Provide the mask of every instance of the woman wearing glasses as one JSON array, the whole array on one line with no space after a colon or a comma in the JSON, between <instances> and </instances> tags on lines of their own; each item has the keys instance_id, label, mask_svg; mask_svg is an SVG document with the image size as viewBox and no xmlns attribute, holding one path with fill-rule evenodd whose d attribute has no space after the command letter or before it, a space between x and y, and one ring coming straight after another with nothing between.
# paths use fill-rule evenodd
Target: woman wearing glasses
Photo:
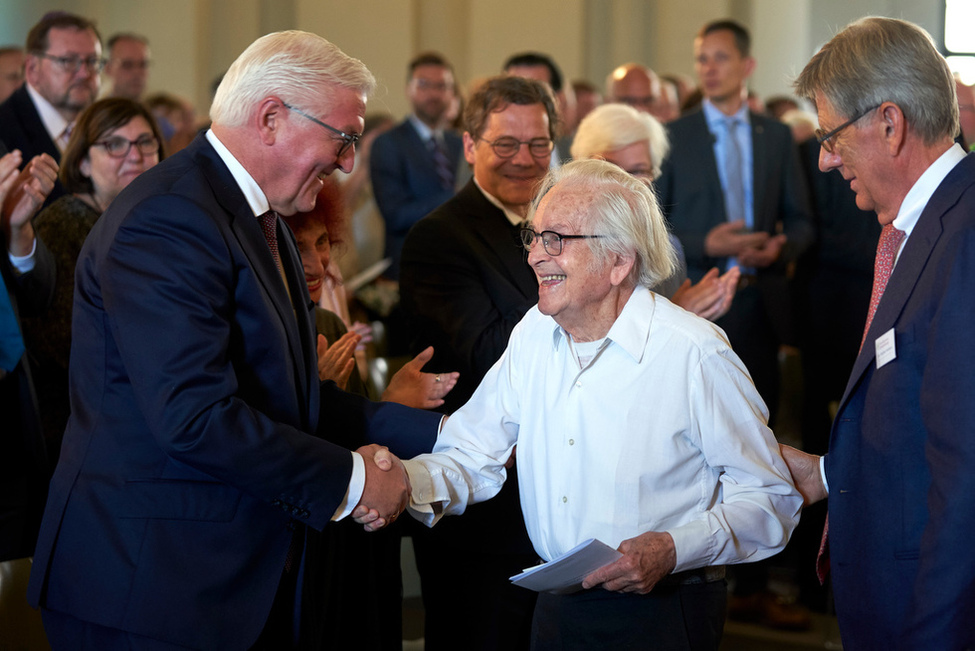
<instances>
[{"instance_id":1,"label":"woman wearing glasses","mask_svg":"<svg viewBox=\"0 0 975 651\"><path fill-rule=\"evenodd\" d=\"M579 126L571 148L572 159L599 158L615 164L631 175L650 185L660 172L660 167L670 148L665 129L655 118L623 104L606 104L590 112ZM707 319L714 320L725 314L730 309L740 274L736 266L722 276L717 268L712 269L694 286L687 278L683 250L675 236L670 235L680 258L678 272L652 289L685 309Z\"/></svg>"},{"instance_id":2,"label":"woman wearing glasses","mask_svg":"<svg viewBox=\"0 0 975 651\"><path fill-rule=\"evenodd\" d=\"M126 99L112 98L95 102L79 116L62 157L59 177L68 193L43 210L34 220L34 230L54 255L57 267L56 287L51 307L43 317L32 319L25 327L25 335L38 359L34 375L49 455L53 461L57 459L61 436L69 413L67 374L71 335L71 318L75 265L85 239L96 221L112 201L135 177L156 164L163 158L160 132L150 113L138 103Z\"/></svg>"}]
</instances>

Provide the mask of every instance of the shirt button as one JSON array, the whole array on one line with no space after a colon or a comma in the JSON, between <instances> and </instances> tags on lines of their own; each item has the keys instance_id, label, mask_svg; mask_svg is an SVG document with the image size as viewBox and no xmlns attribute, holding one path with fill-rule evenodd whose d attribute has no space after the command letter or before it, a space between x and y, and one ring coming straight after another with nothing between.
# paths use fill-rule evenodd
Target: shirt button
<instances>
[{"instance_id":1,"label":"shirt button","mask_svg":"<svg viewBox=\"0 0 975 651\"><path fill-rule=\"evenodd\" d=\"M562 501L563 503L567 503L567 497L563 496Z\"/></svg>"},{"instance_id":2,"label":"shirt button","mask_svg":"<svg viewBox=\"0 0 975 651\"><path fill-rule=\"evenodd\" d=\"M570 446L573 445L574 445L574 439L569 439L569 441L568 441Z\"/></svg>"},{"instance_id":3,"label":"shirt button","mask_svg":"<svg viewBox=\"0 0 975 651\"><path fill-rule=\"evenodd\" d=\"M581 381L577 381L575 386L581 388L582 384Z\"/></svg>"}]
</instances>

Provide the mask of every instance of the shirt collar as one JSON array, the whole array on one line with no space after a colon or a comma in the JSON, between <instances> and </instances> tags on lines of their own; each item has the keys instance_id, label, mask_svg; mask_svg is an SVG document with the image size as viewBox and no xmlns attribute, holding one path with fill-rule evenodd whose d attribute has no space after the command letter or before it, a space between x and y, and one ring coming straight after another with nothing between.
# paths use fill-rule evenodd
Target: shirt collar
<instances>
[{"instance_id":1,"label":"shirt collar","mask_svg":"<svg viewBox=\"0 0 975 651\"><path fill-rule=\"evenodd\" d=\"M415 114L411 114L408 119L416 130L422 141L426 143L439 132L433 130L419 119Z\"/></svg>"},{"instance_id":2,"label":"shirt collar","mask_svg":"<svg viewBox=\"0 0 975 651\"><path fill-rule=\"evenodd\" d=\"M638 285L631 294L620 314L606 335L607 345L614 344L620 347L637 363L641 362L646 349L654 314L656 295L642 285ZM567 341L569 335L553 320L554 327L553 334L553 350L558 351L562 341Z\"/></svg>"},{"instance_id":3,"label":"shirt collar","mask_svg":"<svg viewBox=\"0 0 975 651\"><path fill-rule=\"evenodd\" d=\"M717 132L723 128L729 118L736 118L746 124L749 124L748 115L748 108L746 103L742 103L742 105L736 113L731 116L726 115L711 103L709 99L704 99L702 103L702 110L707 124L710 131Z\"/></svg>"},{"instance_id":4,"label":"shirt collar","mask_svg":"<svg viewBox=\"0 0 975 651\"><path fill-rule=\"evenodd\" d=\"M488 201L502 211L510 223L515 226L521 225L525 222L525 218L518 214L508 209L495 197L483 189L477 181L475 176L474 182L476 186Z\"/></svg>"},{"instance_id":5,"label":"shirt collar","mask_svg":"<svg viewBox=\"0 0 975 651\"><path fill-rule=\"evenodd\" d=\"M258 184L243 166L209 128L205 134L207 139L214 148L217 154L226 165L245 198L255 217L262 215L270 209L269 203L263 191Z\"/></svg>"},{"instance_id":6,"label":"shirt collar","mask_svg":"<svg viewBox=\"0 0 975 651\"><path fill-rule=\"evenodd\" d=\"M902 202L893 223L896 228L905 232L905 240L909 237L921 214L938 187L950 172L966 155L961 146L956 143L950 147L933 163L925 171L914 184Z\"/></svg>"},{"instance_id":7,"label":"shirt collar","mask_svg":"<svg viewBox=\"0 0 975 651\"><path fill-rule=\"evenodd\" d=\"M29 83L25 82L26 89L51 140L57 143L60 137L69 124L51 103L45 98Z\"/></svg>"}]
</instances>

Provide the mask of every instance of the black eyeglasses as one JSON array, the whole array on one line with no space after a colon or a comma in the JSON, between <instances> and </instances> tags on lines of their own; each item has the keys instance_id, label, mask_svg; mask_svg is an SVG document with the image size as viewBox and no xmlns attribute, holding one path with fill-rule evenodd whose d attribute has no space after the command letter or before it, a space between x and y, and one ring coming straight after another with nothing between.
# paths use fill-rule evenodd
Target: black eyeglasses
<instances>
[{"instance_id":1,"label":"black eyeglasses","mask_svg":"<svg viewBox=\"0 0 975 651\"><path fill-rule=\"evenodd\" d=\"M344 153L348 151L350 147L354 147L361 137L360 134L348 134L327 124L307 113L287 103L283 102L281 103L288 109L295 112L336 135L342 139L343 143L340 147L336 156L338 158L342 157Z\"/></svg>"},{"instance_id":2,"label":"black eyeglasses","mask_svg":"<svg viewBox=\"0 0 975 651\"><path fill-rule=\"evenodd\" d=\"M531 155L536 158L543 158L550 155L554 147L554 143L551 139L543 138L538 138L527 141L520 141L513 137L506 136L493 141L481 140L491 146L496 155L505 159L514 157L518 152L523 144L528 145Z\"/></svg>"},{"instance_id":3,"label":"black eyeglasses","mask_svg":"<svg viewBox=\"0 0 975 651\"><path fill-rule=\"evenodd\" d=\"M540 239L546 252L551 256L557 256L561 254L563 247L563 240L574 239L596 239L606 237L601 235L565 235L552 231L543 231L539 233L530 228L521 228L521 238L525 249L530 251L536 240Z\"/></svg>"},{"instance_id":4,"label":"black eyeglasses","mask_svg":"<svg viewBox=\"0 0 975 651\"><path fill-rule=\"evenodd\" d=\"M56 56L41 52L34 52L35 56L51 60L65 72L72 74L77 73L83 65L91 72L99 72L104 68L106 61L96 56L82 57L76 55L70 56Z\"/></svg>"},{"instance_id":5,"label":"black eyeglasses","mask_svg":"<svg viewBox=\"0 0 975 651\"><path fill-rule=\"evenodd\" d=\"M115 158L123 158L128 155L133 145L137 147L138 151L143 155L150 155L159 151L159 141L153 136L144 136L132 141L120 136L115 136L100 141L94 142L92 146L99 146L103 147L108 155Z\"/></svg>"},{"instance_id":6,"label":"black eyeglasses","mask_svg":"<svg viewBox=\"0 0 975 651\"><path fill-rule=\"evenodd\" d=\"M833 153L833 145L832 140L840 132L844 129L850 126L865 116L881 106L879 104L865 110L846 122L828 132L823 132L822 129L816 129L814 133L820 145L829 153Z\"/></svg>"}]
</instances>

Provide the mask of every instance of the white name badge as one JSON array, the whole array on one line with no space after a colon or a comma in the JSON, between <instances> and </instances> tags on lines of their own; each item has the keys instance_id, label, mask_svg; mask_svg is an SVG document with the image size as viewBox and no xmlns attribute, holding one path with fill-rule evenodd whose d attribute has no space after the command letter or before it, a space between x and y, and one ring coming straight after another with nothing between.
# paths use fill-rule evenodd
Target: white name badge
<instances>
[{"instance_id":1,"label":"white name badge","mask_svg":"<svg viewBox=\"0 0 975 651\"><path fill-rule=\"evenodd\" d=\"M892 328L875 340L876 362L878 369L882 367L896 358L896 351L894 329Z\"/></svg>"}]
</instances>

